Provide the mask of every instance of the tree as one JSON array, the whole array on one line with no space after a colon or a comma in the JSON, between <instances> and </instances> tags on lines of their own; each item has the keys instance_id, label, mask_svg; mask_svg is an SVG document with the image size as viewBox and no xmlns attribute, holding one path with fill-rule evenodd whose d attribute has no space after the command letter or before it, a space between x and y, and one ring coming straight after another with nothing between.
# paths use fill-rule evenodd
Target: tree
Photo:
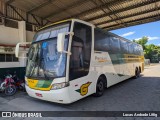
<instances>
[{"instance_id":1,"label":"tree","mask_svg":"<svg viewBox=\"0 0 160 120\"><path fill-rule=\"evenodd\" d=\"M135 42L141 45L142 45L144 51L144 55L146 59L150 59L152 63L153 62L157 62L160 61L160 46L159 46L152 44L147 45L149 44L147 44L148 40L148 38L146 37L142 37L141 39L137 40L133 40L133 42Z\"/></svg>"},{"instance_id":2,"label":"tree","mask_svg":"<svg viewBox=\"0 0 160 120\"><path fill-rule=\"evenodd\" d=\"M148 41L148 37L145 36L140 39L138 40L133 40L133 42L136 42L138 44L142 45L142 46L144 50Z\"/></svg>"}]
</instances>

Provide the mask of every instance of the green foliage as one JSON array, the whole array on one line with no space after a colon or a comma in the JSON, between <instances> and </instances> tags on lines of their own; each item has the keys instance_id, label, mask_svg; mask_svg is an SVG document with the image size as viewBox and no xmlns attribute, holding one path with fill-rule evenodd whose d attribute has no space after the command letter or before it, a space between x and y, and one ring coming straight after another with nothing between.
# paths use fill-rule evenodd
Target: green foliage
<instances>
[{"instance_id":1,"label":"green foliage","mask_svg":"<svg viewBox=\"0 0 160 120\"><path fill-rule=\"evenodd\" d=\"M133 42L135 42L141 45L142 45L143 49L145 50L147 48L145 48L148 41L148 37L144 37L146 36L142 37L141 39L137 40L133 40Z\"/></svg>"},{"instance_id":2,"label":"green foliage","mask_svg":"<svg viewBox=\"0 0 160 120\"><path fill-rule=\"evenodd\" d=\"M153 62L157 62L160 61L160 46L159 46L152 44L147 44L148 40L148 38L147 37L142 37L141 39L137 40L133 40L133 42L135 42L141 45L142 45L144 52L145 57L146 59L150 59L152 63Z\"/></svg>"}]
</instances>

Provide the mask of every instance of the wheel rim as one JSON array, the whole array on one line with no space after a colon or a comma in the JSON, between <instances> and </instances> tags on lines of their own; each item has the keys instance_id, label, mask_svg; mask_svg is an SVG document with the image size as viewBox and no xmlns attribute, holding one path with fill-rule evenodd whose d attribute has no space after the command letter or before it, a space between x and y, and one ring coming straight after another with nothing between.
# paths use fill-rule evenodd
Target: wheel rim
<instances>
[{"instance_id":1,"label":"wheel rim","mask_svg":"<svg viewBox=\"0 0 160 120\"><path fill-rule=\"evenodd\" d=\"M8 86L10 87L6 88L5 93L7 95L12 95L16 92L16 88L13 86Z\"/></svg>"},{"instance_id":2,"label":"wheel rim","mask_svg":"<svg viewBox=\"0 0 160 120\"><path fill-rule=\"evenodd\" d=\"M7 92L10 93L14 92L13 91L13 88L11 87L10 86Z\"/></svg>"},{"instance_id":3,"label":"wheel rim","mask_svg":"<svg viewBox=\"0 0 160 120\"><path fill-rule=\"evenodd\" d=\"M98 91L101 95L103 93L104 87L103 82L101 80L98 84Z\"/></svg>"}]
</instances>

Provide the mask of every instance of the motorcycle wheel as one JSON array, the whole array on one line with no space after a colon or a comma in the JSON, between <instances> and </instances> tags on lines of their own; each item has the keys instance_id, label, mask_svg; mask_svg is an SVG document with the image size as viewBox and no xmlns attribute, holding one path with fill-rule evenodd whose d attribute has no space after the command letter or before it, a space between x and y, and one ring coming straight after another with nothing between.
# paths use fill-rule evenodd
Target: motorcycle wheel
<instances>
[{"instance_id":1,"label":"motorcycle wheel","mask_svg":"<svg viewBox=\"0 0 160 120\"><path fill-rule=\"evenodd\" d=\"M15 86L13 85L11 86L7 86L5 90L5 95L10 96L15 94L17 90Z\"/></svg>"}]
</instances>

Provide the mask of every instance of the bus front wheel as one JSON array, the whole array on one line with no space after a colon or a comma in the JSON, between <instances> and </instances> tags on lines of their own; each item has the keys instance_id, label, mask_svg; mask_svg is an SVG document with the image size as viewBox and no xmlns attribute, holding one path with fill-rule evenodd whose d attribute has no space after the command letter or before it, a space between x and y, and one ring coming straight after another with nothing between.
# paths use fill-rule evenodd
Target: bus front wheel
<instances>
[{"instance_id":1,"label":"bus front wheel","mask_svg":"<svg viewBox=\"0 0 160 120\"><path fill-rule=\"evenodd\" d=\"M102 77L100 77L97 82L96 89L96 93L94 93L95 98L96 97L99 97L103 95L105 88L105 83Z\"/></svg>"}]
</instances>

